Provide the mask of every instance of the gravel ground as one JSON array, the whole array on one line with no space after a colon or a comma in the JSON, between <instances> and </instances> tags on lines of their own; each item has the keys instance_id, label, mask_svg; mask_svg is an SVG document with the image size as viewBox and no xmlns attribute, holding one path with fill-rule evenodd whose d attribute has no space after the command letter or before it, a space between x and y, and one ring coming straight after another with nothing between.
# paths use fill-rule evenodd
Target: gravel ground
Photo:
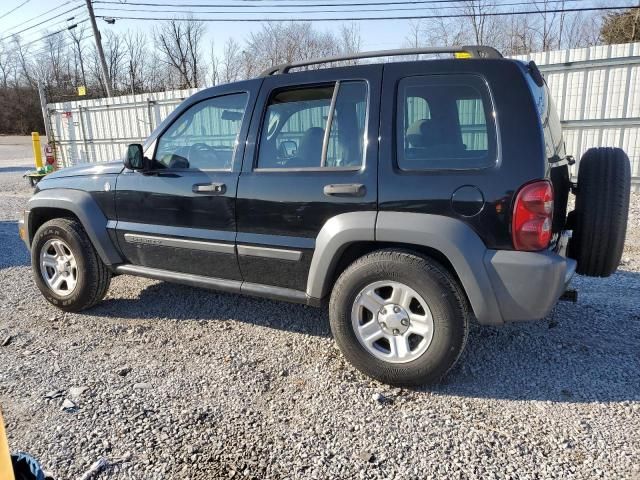
<instances>
[{"instance_id":1,"label":"gravel ground","mask_svg":"<svg viewBox=\"0 0 640 480\"><path fill-rule=\"evenodd\" d=\"M84 314L64 314L43 301L32 280L27 252L17 237L15 220L29 193L17 162L0 161L0 342L10 336L9 344L0 347L0 400L13 449L32 452L57 479L77 479L101 456L111 464L97 476L101 479L325 478L462 478L503 479L579 478L640 479L640 301L640 195L634 194L625 260L617 274L605 280L576 278L574 284L580 292L579 304L560 303L546 320L495 328L474 326L461 364L437 388L413 390L393 388L371 381L345 363L330 337L326 310L206 291L126 276L116 278L104 303Z\"/></svg>"}]
</instances>

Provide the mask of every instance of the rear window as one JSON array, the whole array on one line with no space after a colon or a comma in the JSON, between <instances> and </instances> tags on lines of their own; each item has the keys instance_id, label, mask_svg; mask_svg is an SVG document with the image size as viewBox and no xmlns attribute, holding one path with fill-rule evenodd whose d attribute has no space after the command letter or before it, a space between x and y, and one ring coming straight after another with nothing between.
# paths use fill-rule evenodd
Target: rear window
<instances>
[{"instance_id":1,"label":"rear window","mask_svg":"<svg viewBox=\"0 0 640 480\"><path fill-rule=\"evenodd\" d=\"M494 165L497 159L495 127L492 106L486 85L477 75L456 75L444 77L434 76L409 77L401 80L399 85L397 105L397 164L403 170L450 169L471 169L482 168Z\"/></svg>"}]
</instances>

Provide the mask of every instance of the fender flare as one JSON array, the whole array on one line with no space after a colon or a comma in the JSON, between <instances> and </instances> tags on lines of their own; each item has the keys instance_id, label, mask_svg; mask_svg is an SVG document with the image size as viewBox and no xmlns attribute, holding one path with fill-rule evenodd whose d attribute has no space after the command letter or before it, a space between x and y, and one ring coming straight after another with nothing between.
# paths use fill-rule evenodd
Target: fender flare
<instances>
[{"instance_id":1,"label":"fender flare","mask_svg":"<svg viewBox=\"0 0 640 480\"><path fill-rule=\"evenodd\" d=\"M421 245L434 249L440 252L449 260L462 284L478 322L487 325L497 325L505 323L484 261L487 249L484 243L471 227L457 219L438 215L402 212L380 212L377 219L376 230L376 240Z\"/></svg>"},{"instance_id":2,"label":"fender flare","mask_svg":"<svg viewBox=\"0 0 640 480\"><path fill-rule=\"evenodd\" d=\"M328 293L330 277L342 253L350 244L361 241L389 242L428 247L438 251L446 257L453 267L466 293L475 316L481 324L500 325L504 322L484 260L487 249L483 242L473 229L460 220L438 215L403 212L384 212L367 211L341 214L331 218L325 224L318 235L309 273L306 292L308 297L318 299L322 298Z\"/></svg>"},{"instance_id":3,"label":"fender flare","mask_svg":"<svg viewBox=\"0 0 640 480\"><path fill-rule=\"evenodd\" d=\"M339 214L326 221L316 238L315 247L309 271L306 292L308 298L321 299L328 293L331 274L334 270L341 255L350 244L361 241L375 241L376 211L362 211Z\"/></svg>"},{"instance_id":4,"label":"fender flare","mask_svg":"<svg viewBox=\"0 0 640 480\"><path fill-rule=\"evenodd\" d=\"M42 190L31 197L27 204L28 214L26 229L28 233L28 243L31 244L35 232L31 225L31 221L34 211L54 208L68 211L72 213L78 218L103 262L108 265L122 263L122 259L108 234L107 225L108 220L96 202L88 192L70 189L56 189Z\"/></svg>"}]
</instances>

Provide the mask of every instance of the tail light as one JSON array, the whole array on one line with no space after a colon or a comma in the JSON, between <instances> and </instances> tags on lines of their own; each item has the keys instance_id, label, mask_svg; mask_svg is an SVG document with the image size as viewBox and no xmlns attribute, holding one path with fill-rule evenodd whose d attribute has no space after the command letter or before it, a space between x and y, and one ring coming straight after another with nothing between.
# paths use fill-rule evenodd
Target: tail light
<instances>
[{"instance_id":1,"label":"tail light","mask_svg":"<svg viewBox=\"0 0 640 480\"><path fill-rule=\"evenodd\" d=\"M543 180L524 185L518 193L514 204L512 224L512 235L513 245L516 250L533 251L545 249L549 244L552 234L553 198L553 189L550 182Z\"/></svg>"}]
</instances>

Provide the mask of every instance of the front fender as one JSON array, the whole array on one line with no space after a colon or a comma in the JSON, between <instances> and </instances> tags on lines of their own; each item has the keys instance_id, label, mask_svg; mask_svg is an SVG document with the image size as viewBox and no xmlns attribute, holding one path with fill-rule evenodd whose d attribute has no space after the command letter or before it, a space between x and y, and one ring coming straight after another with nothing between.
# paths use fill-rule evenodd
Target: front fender
<instances>
[{"instance_id":1,"label":"front fender","mask_svg":"<svg viewBox=\"0 0 640 480\"><path fill-rule=\"evenodd\" d=\"M103 262L108 265L118 264L123 261L108 234L107 225L108 220L96 202L89 193L79 190L56 188L41 191L32 196L27 204L28 214L25 219L26 234L28 235L27 244L31 245L36 230L33 220L39 212L49 209L58 209L68 211L78 218Z\"/></svg>"}]
</instances>

